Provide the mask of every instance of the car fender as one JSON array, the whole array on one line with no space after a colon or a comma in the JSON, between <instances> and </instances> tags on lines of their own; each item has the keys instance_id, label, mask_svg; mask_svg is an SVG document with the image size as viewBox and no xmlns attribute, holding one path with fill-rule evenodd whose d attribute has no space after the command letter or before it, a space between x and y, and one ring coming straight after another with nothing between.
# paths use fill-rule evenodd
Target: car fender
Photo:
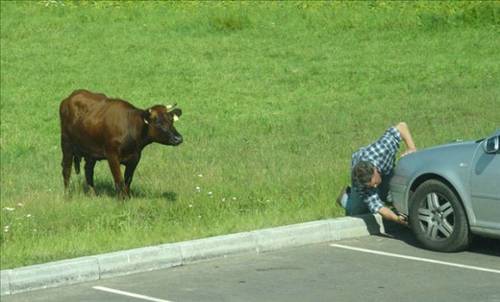
<instances>
[{"instance_id":1,"label":"car fender","mask_svg":"<svg viewBox=\"0 0 500 302\"><path fill-rule=\"evenodd\" d=\"M418 186L427 180L434 179L442 181L450 187L458 196L466 213L469 224L471 226L475 225L476 219L474 212L470 210L472 207L470 197L467 193L468 191L469 184L467 175L461 175L454 170L450 171L445 171L429 168L428 169L420 170L412 175L409 182L411 184L406 189L404 201L408 201L411 197L412 193L416 190ZM407 212L409 209L408 203L406 206Z\"/></svg>"}]
</instances>

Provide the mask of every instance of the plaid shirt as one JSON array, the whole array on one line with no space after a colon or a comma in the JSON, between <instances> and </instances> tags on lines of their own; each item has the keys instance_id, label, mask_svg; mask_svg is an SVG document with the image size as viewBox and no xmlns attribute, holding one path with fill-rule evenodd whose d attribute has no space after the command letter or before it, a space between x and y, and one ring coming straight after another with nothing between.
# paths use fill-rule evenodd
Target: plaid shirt
<instances>
[{"instance_id":1,"label":"plaid shirt","mask_svg":"<svg viewBox=\"0 0 500 302\"><path fill-rule=\"evenodd\" d=\"M370 145L361 148L352 155L352 169L359 161L367 161L372 163L382 175L386 175L390 174L395 165L396 155L398 151L401 140L401 136L399 132L394 126L385 131L385 133L376 141ZM365 203L366 202L371 213L376 213L384 206L378 194L378 190L375 188L359 188L362 197Z\"/></svg>"}]
</instances>

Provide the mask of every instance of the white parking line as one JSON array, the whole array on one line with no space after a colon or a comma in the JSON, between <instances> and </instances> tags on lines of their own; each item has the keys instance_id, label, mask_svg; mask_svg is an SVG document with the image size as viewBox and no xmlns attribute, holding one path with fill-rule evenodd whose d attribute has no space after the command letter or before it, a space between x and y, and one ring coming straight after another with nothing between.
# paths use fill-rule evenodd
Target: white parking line
<instances>
[{"instance_id":1,"label":"white parking line","mask_svg":"<svg viewBox=\"0 0 500 302\"><path fill-rule=\"evenodd\" d=\"M172 302L172 301L156 298L138 294L128 292L100 286L94 286L93 289L107 292L119 295L131 297L144 300L158 302Z\"/></svg>"},{"instance_id":2,"label":"white parking line","mask_svg":"<svg viewBox=\"0 0 500 302\"><path fill-rule=\"evenodd\" d=\"M480 271L500 274L500 270L486 268L473 266L465 265L454 263L441 261L425 258L416 257L384 252L380 251L366 249L349 246L337 244L330 244L331 247L334 247L346 249L362 252L380 255L405 259L411 260L431 263L449 266L467 269Z\"/></svg>"}]
</instances>

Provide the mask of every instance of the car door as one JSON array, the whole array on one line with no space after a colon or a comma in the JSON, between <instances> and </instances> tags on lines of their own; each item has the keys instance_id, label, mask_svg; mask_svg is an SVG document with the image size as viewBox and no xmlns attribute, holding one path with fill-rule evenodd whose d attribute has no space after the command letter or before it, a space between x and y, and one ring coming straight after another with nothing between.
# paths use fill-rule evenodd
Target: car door
<instances>
[{"instance_id":1,"label":"car door","mask_svg":"<svg viewBox=\"0 0 500 302\"><path fill-rule=\"evenodd\" d=\"M478 148L475 153L472 163L470 179L471 199L472 207L477 220L477 226L484 228L491 228L500 230L500 155L499 151L500 137L498 133L479 144Z\"/></svg>"}]
</instances>

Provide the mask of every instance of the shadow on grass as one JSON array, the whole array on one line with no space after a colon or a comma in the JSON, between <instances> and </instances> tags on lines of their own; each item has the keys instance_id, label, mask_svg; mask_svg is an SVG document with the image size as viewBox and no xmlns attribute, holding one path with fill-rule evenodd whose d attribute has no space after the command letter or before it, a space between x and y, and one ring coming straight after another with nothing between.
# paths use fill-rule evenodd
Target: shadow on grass
<instances>
[{"instance_id":1,"label":"shadow on grass","mask_svg":"<svg viewBox=\"0 0 500 302\"><path fill-rule=\"evenodd\" d=\"M169 201L173 202L177 201L177 193L172 191L168 191L161 194L162 198L164 198Z\"/></svg>"},{"instance_id":2,"label":"shadow on grass","mask_svg":"<svg viewBox=\"0 0 500 302\"><path fill-rule=\"evenodd\" d=\"M168 202L173 202L177 201L178 197L177 193L172 191L164 191L166 192L155 191L151 192L151 191L146 192L137 187L135 189L132 185L131 192L131 196L129 200L133 200L135 198L153 198L162 199ZM115 183L109 182L95 182L95 188L97 195L97 197L101 196L105 196L118 199L114 184ZM88 189L84 189L88 196L92 196L88 191Z\"/></svg>"}]
</instances>

